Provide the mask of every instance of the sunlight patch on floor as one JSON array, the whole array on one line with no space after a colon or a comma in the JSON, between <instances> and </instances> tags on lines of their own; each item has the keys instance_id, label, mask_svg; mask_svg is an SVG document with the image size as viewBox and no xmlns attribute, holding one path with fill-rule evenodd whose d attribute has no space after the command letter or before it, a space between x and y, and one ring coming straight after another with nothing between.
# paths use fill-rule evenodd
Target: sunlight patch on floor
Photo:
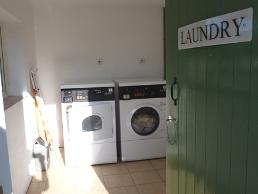
<instances>
[{"instance_id":1,"label":"sunlight patch on floor","mask_svg":"<svg viewBox=\"0 0 258 194\"><path fill-rule=\"evenodd\" d=\"M165 194L165 159L158 159L124 163L77 167L69 168L65 167L63 160L63 150L61 149L51 153L51 164L49 170L46 172L39 172L35 174L28 190L27 194Z\"/></svg>"}]
</instances>

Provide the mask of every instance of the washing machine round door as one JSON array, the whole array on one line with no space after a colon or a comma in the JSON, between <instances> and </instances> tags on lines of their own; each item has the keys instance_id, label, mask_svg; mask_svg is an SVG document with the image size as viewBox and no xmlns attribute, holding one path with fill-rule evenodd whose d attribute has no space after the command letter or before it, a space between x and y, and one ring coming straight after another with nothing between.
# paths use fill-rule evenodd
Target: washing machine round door
<instances>
[{"instance_id":1,"label":"washing machine round door","mask_svg":"<svg viewBox=\"0 0 258 194\"><path fill-rule=\"evenodd\" d=\"M158 129L160 122L160 118L158 113L154 108L150 107L141 107L134 112L131 119L131 126L135 133L142 136L147 136L152 134Z\"/></svg>"}]
</instances>

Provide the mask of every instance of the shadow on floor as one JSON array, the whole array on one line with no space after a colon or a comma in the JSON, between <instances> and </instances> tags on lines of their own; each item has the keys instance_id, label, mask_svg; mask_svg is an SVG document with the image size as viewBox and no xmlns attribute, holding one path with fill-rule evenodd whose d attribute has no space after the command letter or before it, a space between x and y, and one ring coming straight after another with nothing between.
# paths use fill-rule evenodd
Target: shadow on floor
<instances>
[{"instance_id":1,"label":"shadow on floor","mask_svg":"<svg viewBox=\"0 0 258 194\"><path fill-rule=\"evenodd\" d=\"M49 186L47 171L49 167L50 161L49 151L49 147L47 148L38 144L34 144L34 150L33 157L35 162L36 172L32 178L32 180L27 192L27 194L40 194L44 193L44 191L48 190Z\"/></svg>"},{"instance_id":2,"label":"shadow on floor","mask_svg":"<svg viewBox=\"0 0 258 194\"><path fill-rule=\"evenodd\" d=\"M165 159L157 159L113 164L93 165L92 166L88 165L75 167L66 167L64 163L64 156L63 149L60 149L55 152L51 151L50 158L50 167L47 172L42 172L39 177L35 176L28 193L26 194L120 194L124 193L137 194L165 194ZM33 186L38 186L37 188L33 188Z\"/></svg>"}]
</instances>

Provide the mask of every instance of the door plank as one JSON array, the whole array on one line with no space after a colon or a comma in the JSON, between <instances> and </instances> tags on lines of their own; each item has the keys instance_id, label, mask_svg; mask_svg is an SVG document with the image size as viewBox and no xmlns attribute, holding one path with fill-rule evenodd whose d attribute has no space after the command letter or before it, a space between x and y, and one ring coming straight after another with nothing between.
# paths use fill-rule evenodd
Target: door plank
<instances>
[{"instance_id":1,"label":"door plank","mask_svg":"<svg viewBox=\"0 0 258 194\"><path fill-rule=\"evenodd\" d=\"M222 50L221 60L219 64L219 81L218 85L219 89L218 104L218 132L217 169L216 189L216 193L223 194L229 194L229 186L228 188L230 177L230 163L231 143L232 127L233 93L232 94L234 83L233 71L234 67L234 62L231 57L233 54L230 49L231 46L225 46Z\"/></svg>"},{"instance_id":2,"label":"door plank","mask_svg":"<svg viewBox=\"0 0 258 194\"><path fill-rule=\"evenodd\" d=\"M186 174L186 194L193 194L195 186L195 180L196 170L195 163L196 131L196 127L195 123L196 119L196 110L195 112L196 106L195 102L196 96L196 83L197 67L196 69L197 63L196 56L198 52L198 49L190 49L187 51L188 57L187 62L185 67L186 83L187 81L186 92L186 129L186 164L187 162L186 169L187 169ZM195 1L187 1L186 13L188 17L188 24L194 22L198 20L195 10L197 7Z\"/></svg>"},{"instance_id":3,"label":"door plank","mask_svg":"<svg viewBox=\"0 0 258 194\"><path fill-rule=\"evenodd\" d=\"M257 165L258 159L257 153L258 147L258 121L257 117L258 107L258 91L257 87L258 79L258 43L257 39L258 35L258 25L254 23L254 39L252 44L247 42L243 43L223 45L177 51L178 74L180 86L179 119L178 166L178 190L174 190L173 194L249 194L258 193L258 169ZM203 19L227 13L254 6L254 17L254 21L258 21L258 15L255 10L258 10L258 3L254 0L229 0L225 1L201 0L192 1L188 0L176 0L179 12L178 21L178 26L182 26ZM174 42L176 48L178 42ZM253 50L251 53L251 44Z\"/></svg>"},{"instance_id":4,"label":"door plank","mask_svg":"<svg viewBox=\"0 0 258 194\"><path fill-rule=\"evenodd\" d=\"M192 194L194 190L195 170L196 172L195 165L195 138L196 140L195 134L196 136L195 127L195 95L195 85L196 73L195 52L193 51L188 53L188 61L185 68L186 70L187 81L186 96L186 128L186 158L187 162L186 169L187 169L186 176L186 193L188 194Z\"/></svg>"},{"instance_id":5,"label":"door plank","mask_svg":"<svg viewBox=\"0 0 258 194\"><path fill-rule=\"evenodd\" d=\"M206 177L205 194L215 193L216 179L216 172L217 144L217 135L218 137L217 129L217 125L218 119L217 121L218 107L218 88L217 90L218 82L218 68L217 64L219 63L219 58L221 57L221 53L215 47L214 49L210 48L207 63L207 69L206 73L207 81L207 85L206 108Z\"/></svg>"},{"instance_id":6,"label":"door plank","mask_svg":"<svg viewBox=\"0 0 258 194\"><path fill-rule=\"evenodd\" d=\"M230 179L228 188L227 193L236 194L244 194L246 186L246 173L247 167L246 158L248 138L249 124L248 120L249 114L250 98L249 100L250 82L250 72L251 56L250 54L251 44L248 42L244 43L232 44L228 48L231 54L227 57L234 60L234 69L233 73L234 78L233 99L232 131L231 136L231 152L230 175ZM247 8L251 5L249 0L244 1L238 0L230 0L226 1L222 1L222 7L227 13Z\"/></svg>"},{"instance_id":7,"label":"door plank","mask_svg":"<svg viewBox=\"0 0 258 194\"><path fill-rule=\"evenodd\" d=\"M250 117L249 124L250 124L249 129L248 144L248 148L247 155L248 153L247 162L247 177L246 194L251 194L258 193L258 184L257 186L258 180L258 156L257 152L258 148L258 121L257 117L258 113L258 89L257 85L258 81L258 22L257 24L258 18L258 3L256 0L252 0L252 6L254 10L254 21L253 25L254 30L253 31L252 52L251 78L251 83L250 104L251 104L250 109L250 114L249 112Z\"/></svg>"},{"instance_id":8,"label":"door plank","mask_svg":"<svg viewBox=\"0 0 258 194\"><path fill-rule=\"evenodd\" d=\"M186 68L189 61L188 57L189 57L188 51L184 50L180 50L182 51L179 51L179 57L178 61L180 65L179 66L179 78L180 88L179 121L179 129L178 136L179 140L178 144L179 148L179 155L178 153L179 161L179 175L178 173L179 184L178 189L179 187L179 194L186 194L187 178L188 163L187 158L187 95L188 91L187 74L186 75L187 70ZM179 5L179 26L187 25L189 23L189 19L186 12L185 11L185 7L189 0L182 1L180 0L178 1Z\"/></svg>"},{"instance_id":9,"label":"door plank","mask_svg":"<svg viewBox=\"0 0 258 194\"><path fill-rule=\"evenodd\" d=\"M167 88L167 104L169 104L167 111L167 119L168 115L172 115L178 119L178 106L174 106L170 96L171 92L171 85L174 77L178 77L178 60L177 39L178 17L178 11L177 7L179 2L176 0L174 1L167 1L166 4L165 18L166 24L165 23L166 29L166 42L169 44L166 44L166 70L167 76L166 74ZM178 144L171 145L167 142L167 148L166 171L166 194L178 194ZM172 129L168 128L168 133L171 133Z\"/></svg>"},{"instance_id":10,"label":"door plank","mask_svg":"<svg viewBox=\"0 0 258 194\"><path fill-rule=\"evenodd\" d=\"M180 63L179 70L179 75L180 91L180 95L179 108L180 106L179 113L179 120L178 141L178 147L179 145L178 154L178 160L179 170L178 174L179 184L179 194L185 194L186 190L186 179L187 163L187 159L186 154L187 150L186 121L187 116L186 114L186 110L187 106L186 102L187 92L187 85L185 71L185 65L187 61L184 60L188 57L184 51L179 54L179 65Z\"/></svg>"},{"instance_id":11,"label":"door plank","mask_svg":"<svg viewBox=\"0 0 258 194\"><path fill-rule=\"evenodd\" d=\"M205 161L205 122L206 114L205 110L206 110L205 104L206 98L206 74L207 52L207 48L199 48L195 53L195 66L196 70L195 85L196 94L195 99L195 108L196 106L195 113L195 134L196 132L195 139L196 137L195 144L196 142L195 149L195 171L194 190L193 194L204 194L205 190ZM194 7L195 11L198 7L198 12L195 12L196 16L196 21L202 20L206 17L207 11L205 4L206 4L206 0L196 0Z\"/></svg>"},{"instance_id":12,"label":"door plank","mask_svg":"<svg viewBox=\"0 0 258 194\"><path fill-rule=\"evenodd\" d=\"M219 102L218 97L219 99L219 92L218 88L219 82L219 65L222 54L221 46L213 46L207 48L207 57L206 80L206 115L205 119L206 119L205 123L206 131L206 142L205 153L206 165L205 194L212 194L216 193L217 173L217 168L218 146L218 134L219 136L218 130L219 126L218 125L218 115L219 111L218 106ZM207 5L212 9L208 9L207 16L206 18L215 16L223 14L220 8L220 1L207 0Z\"/></svg>"}]
</instances>

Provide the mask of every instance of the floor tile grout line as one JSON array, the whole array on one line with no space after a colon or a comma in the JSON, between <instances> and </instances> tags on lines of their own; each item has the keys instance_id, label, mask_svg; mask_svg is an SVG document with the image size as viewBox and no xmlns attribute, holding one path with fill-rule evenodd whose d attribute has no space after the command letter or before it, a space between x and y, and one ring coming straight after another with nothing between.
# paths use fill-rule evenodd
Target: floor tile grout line
<instances>
[{"instance_id":1,"label":"floor tile grout line","mask_svg":"<svg viewBox=\"0 0 258 194\"><path fill-rule=\"evenodd\" d=\"M155 169L155 168L151 161L153 160L148 160L152 168Z\"/></svg>"},{"instance_id":2,"label":"floor tile grout line","mask_svg":"<svg viewBox=\"0 0 258 194\"><path fill-rule=\"evenodd\" d=\"M161 184L164 182L160 181L162 182L155 182L140 184L136 185L136 187L139 192L139 194L141 194L140 190L140 186L144 186L156 184Z\"/></svg>"},{"instance_id":3,"label":"floor tile grout line","mask_svg":"<svg viewBox=\"0 0 258 194\"><path fill-rule=\"evenodd\" d=\"M137 185L134 180L132 176L129 168L127 164L126 167L128 171L128 175L129 174L133 182L135 187L136 187L138 194L140 194L140 190L138 189Z\"/></svg>"},{"instance_id":4,"label":"floor tile grout line","mask_svg":"<svg viewBox=\"0 0 258 194\"><path fill-rule=\"evenodd\" d=\"M163 168L155 168L155 165L150 162L153 160L142 160L143 162L147 162L148 166L150 166L150 169L138 170L134 172L134 171L131 172L127 161L127 163L122 163L123 166L126 168L127 172L123 172L123 169L121 174L118 169L118 173L104 175L103 166L100 166L100 170L97 170L91 167L94 172L98 175L101 175L97 177L101 178L100 179L100 182L102 182L107 190L108 192L108 189L105 184L105 176L125 175L127 175L132 181L132 185L124 186L112 187L115 188L119 188L134 187L139 194L141 193L141 190L138 188L142 185L146 185L150 184L150 185L154 183L159 184L166 184L163 180L163 179L160 173L158 172ZM133 174L136 173L143 173L146 172L155 172L159 178L159 180L151 182L142 183L138 184L136 183L134 177L133 179ZM48 180L41 180L43 181L39 181L31 182L31 184L46 184ZM73 184L73 187L77 186L75 185L77 184ZM142 162L140 161L133 161L136 162ZM76 191L75 187L74 190L75 191ZM121 165L121 164L119 164L117 165ZM103 182L101 181L102 179L103 181ZM114 165L116 165L115 163ZM96 173L97 172L99 173Z\"/></svg>"},{"instance_id":5,"label":"floor tile grout line","mask_svg":"<svg viewBox=\"0 0 258 194\"><path fill-rule=\"evenodd\" d=\"M141 173L154 172L156 173L154 174L157 174L159 178L160 176L157 170L153 169L149 170L143 171L134 172L130 173L132 174ZM161 179L162 179L162 178L161 177Z\"/></svg>"},{"instance_id":6,"label":"floor tile grout line","mask_svg":"<svg viewBox=\"0 0 258 194\"><path fill-rule=\"evenodd\" d=\"M150 160L150 162L152 166L155 170L159 170L164 168L163 167L159 168L160 167L157 168L153 165L151 161L156 161L154 160L158 161L165 160L165 158L160 158L158 159L154 159Z\"/></svg>"},{"instance_id":7,"label":"floor tile grout line","mask_svg":"<svg viewBox=\"0 0 258 194\"><path fill-rule=\"evenodd\" d=\"M163 183L163 177L160 175L159 170L156 170L157 174L158 174L162 181Z\"/></svg>"},{"instance_id":8,"label":"floor tile grout line","mask_svg":"<svg viewBox=\"0 0 258 194\"><path fill-rule=\"evenodd\" d=\"M157 183L163 183L162 179L161 181L154 181L146 183L136 184L136 186L143 185L145 185Z\"/></svg>"},{"instance_id":9,"label":"floor tile grout line","mask_svg":"<svg viewBox=\"0 0 258 194\"><path fill-rule=\"evenodd\" d=\"M122 165L119 163L116 164L120 166L124 166L125 167L127 171L126 172L122 172L121 174L121 172L113 174L104 174L103 172L103 168L102 167L102 172L103 176L109 176L110 175L110 176L114 175L118 175L127 174L129 173L129 171L126 165L122 164ZM115 165L117 165L115 164L113 164ZM105 166L105 165L104 164L104 166ZM108 166L108 165L107 164L107 166Z\"/></svg>"},{"instance_id":10,"label":"floor tile grout line","mask_svg":"<svg viewBox=\"0 0 258 194\"><path fill-rule=\"evenodd\" d=\"M109 176L119 176L124 175L125 177L125 175L129 176L133 184L132 185L122 186L116 186L108 188L107 186L105 187L109 190L110 189L122 187L126 187L135 186L134 180L133 179L129 173L130 172L123 174L109 175L105 175L106 177Z\"/></svg>"},{"instance_id":11,"label":"floor tile grout line","mask_svg":"<svg viewBox=\"0 0 258 194\"><path fill-rule=\"evenodd\" d=\"M139 184L136 184L132 176L132 173L130 173L130 175L132 178L135 184L135 188L136 187L139 194L141 194L140 186L145 185L157 183L163 183L162 177L161 179L159 176L160 180L161 181L157 181L153 182L155 181L151 182ZM153 170L152 168L152 170L137 172L133 172L136 173L140 173L153 171L154 172L157 170ZM156 172L158 175L158 176L160 175Z\"/></svg>"},{"instance_id":12,"label":"floor tile grout line","mask_svg":"<svg viewBox=\"0 0 258 194\"><path fill-rule=\"evenodd\" d=\"M155 170L149 162L148 161L150 160L142 160L138 161L132 161L128 163L136 163L140 162L138 163L143 162L147 162L149 164L150 168L151 169L138 170L140 171L136 170L138 171L131 171L129 167L128 168L128 164L127 166L130 173L142 172L151 170Z\"/></svg>"}]
</instances>

